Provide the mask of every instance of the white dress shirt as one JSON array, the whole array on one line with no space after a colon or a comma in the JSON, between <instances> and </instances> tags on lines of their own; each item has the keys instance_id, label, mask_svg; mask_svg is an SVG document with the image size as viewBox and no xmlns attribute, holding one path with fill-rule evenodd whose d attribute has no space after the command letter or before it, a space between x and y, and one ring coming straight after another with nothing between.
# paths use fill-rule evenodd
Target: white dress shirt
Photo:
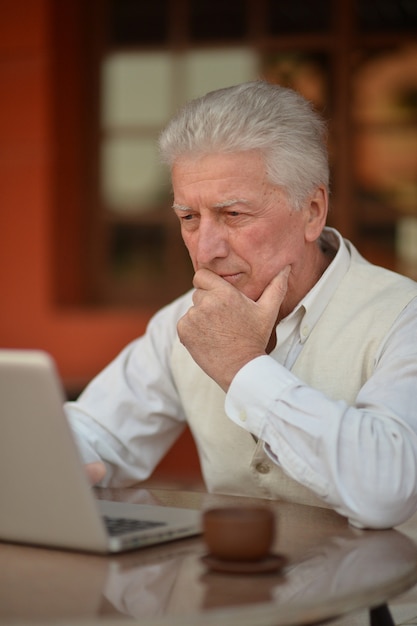
<instances>
[{"instance_id":1,"label":"white dress shirt","mask_svg":"<svg viewBox=\"0 0 417 626\"><path fill-rule=\"evenodd\" d=\"M290 315L277 326L277 346L270 355L256 358L241 369L233 380L226 397L225 409L229 418L264 441L269 456L291 476L319 494L326 493L326 502L359 526L391 526L406 520L417 509L417 299L413 300L400 314L382 346L375 372L360 391L355 406L330 399L320 392L304 384L289 371L305 341L348 268L350 254L337 231L326 229L326 236L338 249L336 256L321 278ZM146 479L183 429L185 418L170 372L170 356L178 320L191 305L191 291L161 311L152 319L144 336L131 343L86 389L77 402L66 404L85 461L104 460L108 466L108 473L102 485L122 485ZM391 498L402 505L397 510L389 512L383 502L368 504L362 484L380 489L381 480L386 482L387 503ZM388 460L386 476L381 476L384 458ZM240 418L244 407L247 418L243 424Z\"/></svg>"}]
</instances>

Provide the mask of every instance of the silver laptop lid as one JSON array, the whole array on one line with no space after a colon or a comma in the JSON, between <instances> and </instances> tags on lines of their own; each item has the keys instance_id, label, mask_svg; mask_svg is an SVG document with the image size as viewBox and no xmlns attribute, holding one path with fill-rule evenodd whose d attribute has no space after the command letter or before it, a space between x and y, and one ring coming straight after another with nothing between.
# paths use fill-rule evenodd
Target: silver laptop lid
<instances>
[{"instance_id":1,"label":"silver laptop lid","mask_svg":"<svg viewBox=\"0 0 417 626\"><path fill-rule=\"evenodd\" d=\"M12 351L0 350L0 496L2 503L0 518L0 538L13 541L99 550L103 550L107 543L107 535L97 515L97 510L70 432L68 423L63 417L64 394L55 371L54 363L47 354L36 351Z\"/></svg>"},{"instance_id":2,"label":"silver laptop lid","mask_svg":"<svg viewBox=\"0 0 417 626\"><path fill-rule=\"evenodd\" d=\"M148 545L200 532L200 512L172 509L172 522L167 507L151 507L143 505L107 505L97 502L87 481L79 454L63 410L64 394L53 360L46 352L25 350L0 350L0 496L2 504L0 515L0 540L98 552L115 551ZM117 516L138 517L144 507L149 518L151 509L155 511L155 520L162 517L166 528L156 528L154 532L138 533L130 533L124 537L109 537L99 513L99 507Z\"/></svg>"}]
</instances>

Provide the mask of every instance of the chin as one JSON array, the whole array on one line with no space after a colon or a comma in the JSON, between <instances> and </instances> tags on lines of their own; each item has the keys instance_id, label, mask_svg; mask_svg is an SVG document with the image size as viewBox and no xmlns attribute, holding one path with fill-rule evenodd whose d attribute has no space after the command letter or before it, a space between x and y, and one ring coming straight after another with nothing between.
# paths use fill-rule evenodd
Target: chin
<instances>
[{"instance_id":1,"label":"chin","mask_svg":"<svg viewBox=\"0 0 417 626\"><path fill-rule=\"evenodd\" d=\"M259 299L262 294L262 291L256 291L253 289L248 289L242 288L244 289L240 289L241 293L242 293L248 298L255 302Z\"/></svg>"}]
</instances>

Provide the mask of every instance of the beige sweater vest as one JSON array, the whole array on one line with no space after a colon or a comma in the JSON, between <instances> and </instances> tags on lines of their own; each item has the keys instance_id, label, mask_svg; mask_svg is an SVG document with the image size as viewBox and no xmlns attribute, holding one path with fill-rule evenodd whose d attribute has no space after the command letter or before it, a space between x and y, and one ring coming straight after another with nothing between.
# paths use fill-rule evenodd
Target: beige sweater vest
<instances>
[{"instance_id":1,"label":"beige sweater vest","mask_svg":"<svg viewBox=\"0 0 417 626\"><path fill-rule=\"evenodd\" d=\"M371 264L364 260L353 246L349 245L351 257L350 267L307 340L291 371L306 384L323 392L333 399L341 399L352 405L360 389L373 372L378 348L398 315L412 298L417 296L417 283ZM273 463L264 451L262 440L256 444L251 434L230 420L224 412L225 395L218 385L201 370L177 338L172 351L172 372L199 454L203 474L208 490L214 492L285 500L327 507L313 492L286 475L281 468Z\"/></svg>"}]
</instances>

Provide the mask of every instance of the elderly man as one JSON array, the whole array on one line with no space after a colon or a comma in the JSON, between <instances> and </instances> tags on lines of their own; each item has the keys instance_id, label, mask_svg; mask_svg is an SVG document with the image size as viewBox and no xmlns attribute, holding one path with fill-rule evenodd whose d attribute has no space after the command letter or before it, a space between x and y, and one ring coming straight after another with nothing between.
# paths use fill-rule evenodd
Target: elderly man
<instances>
[{"instance_id":1,"label":"elderly man","mask_svg":"<svg viewBox=\"0 0 417 626\"><path fill-rule=\"evenodd\" d=\"M174 209L195 270L194 289L154 315L144 336L132 342L86 389L77 402L66 405L85 461L102 485L125 485L146 479L188 422L196 442L206 485L210 491L289 500L332 507L357 526L381 528L401 523L417 510L417 283L369 263L337 231L325 227L328 205L329 172L324 124L307 101L293 91L259 81L213 92L186 105L170 122L160 137L161 156L171 169Z\"/></svg>"}]
</instances>

